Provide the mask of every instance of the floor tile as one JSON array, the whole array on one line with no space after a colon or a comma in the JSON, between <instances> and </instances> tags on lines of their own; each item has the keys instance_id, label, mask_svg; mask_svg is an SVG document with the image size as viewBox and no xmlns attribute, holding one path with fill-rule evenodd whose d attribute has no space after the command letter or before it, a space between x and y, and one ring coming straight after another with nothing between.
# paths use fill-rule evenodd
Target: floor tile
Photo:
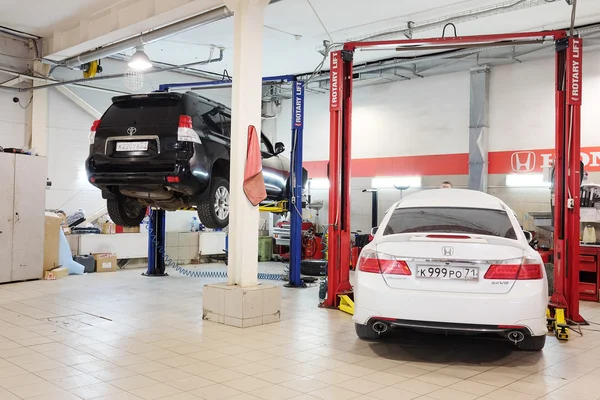
<instances>
[{"instance_id":1,"label":"floor tile","mask_svg":"<svg viewBox=\"0 0 600 400\"><path fill-rule=\"evenodd\" d=\"M121 389L125 391L130 391L141 388L153 385L159 383L159 382L142 375L138 375L111 381L110 380L110 384Z\"/></svg>"},{"instance_id":2,"label":"floor tile","mask_svg":"<svg viewBox=\"0 0 600 400\"><path fill-rule=\"evenodd\" d=\"M166 384L161 383L155 385L147 386L132 390L129 392L143 399L148 400L154 400L180 393L182 390Z\"/></svg>"},{"instance_id":3,"label":"floor tile","mask_svg":"<svg viewBox=\"0 0 600 400\"><path fill-rule=\"evenodd\" d=\"M415 399L422 396L418 394L406 391L402 389L395 387L386 387L370 393L367 396L373 399L387 400L391 399L398 400L410 400Z\"/></svg>"},{"instance_id":4,"label":"floor tile","mask_svg":"<svg viewBox=\"0 0 600 400\"><path fill-rule=\"evenodd\" d=\"M360 394L343 388L337 387L330 387L332 386L320 389L309 393L313 396L323 400L341 400L352 399L359 396Z\"/></svg>"},{"instance_id":5,"label":"floor tile","mask_svg":"<svg viewBox=\"0 0 600 400\"><path fill-rule=\"evenodd\" d=\"M122 390L114 386L107 383L100 383L98 384L88 385L77 388L71 389L70 392L81 398L85 400L92 399L99 397L111 395L122 392Z\"/></svg>"},{"instance_id":6,"label":"floor tile","mask_svg":"<svg viewBox=\"0 0 600 400\"><path fill-rule=\"evenodd\" d=\"M250 394L264 400L284 400L296 397L302 394L300 391L297 391L290 388L278 385L270 386L251 391Z\"/></svg>"},{"instance_id":7,"label":"floor tile","mask_svg":"<svg viewBox=\"0 0 600 400\"><path fill-rule=\"evenodd\" d=\"M219 400L229 398L235 395L242 394L239 390L224 385L218 384L216 385L209 386L191 391L190 393L195 395L203 399L210 400Z\"/></svg>"},{"instance_id":8,"label":"floor tile","mask_svg":"<svg viewBox=\"0 0 600 400\"><path fill-rule=\"evenodd\" d=\"M38 396L52 393L62 391L62 388L47 381L39 382L33 384L28 384L24 386L15 387L8 390L20 398L25 398Z\"/></svg>"}]
</instances>

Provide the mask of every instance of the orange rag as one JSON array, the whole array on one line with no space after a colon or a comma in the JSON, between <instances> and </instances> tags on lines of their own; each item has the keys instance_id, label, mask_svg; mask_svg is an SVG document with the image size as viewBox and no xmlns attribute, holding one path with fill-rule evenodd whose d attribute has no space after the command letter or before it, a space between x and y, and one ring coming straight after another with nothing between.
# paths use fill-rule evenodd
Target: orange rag
<instances>
[{"instance_id":1,"label":"orange rag","mask_svg":"<svg viewBox=\"0 0 600 400\"><path fill-rule=\"evenodd\" d=\"M260 146L260 141L255 127L250 125L248 129L247 160L246 160L243 190L251 204L255 206L259 205L261 202L267 198L266 189L262 172L262 162Z\"/></svg>"}]
</instances>

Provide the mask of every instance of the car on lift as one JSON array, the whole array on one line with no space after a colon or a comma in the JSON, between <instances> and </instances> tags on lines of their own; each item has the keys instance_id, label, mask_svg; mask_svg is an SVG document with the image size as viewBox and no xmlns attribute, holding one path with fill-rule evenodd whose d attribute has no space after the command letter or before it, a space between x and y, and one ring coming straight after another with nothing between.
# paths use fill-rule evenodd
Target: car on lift
<instances>
[{"instance_id":1,"label":"car on lift","mask_svg":"<svg viewBox=\"0 0 600 400\"><path fill-rule=\"evenodd\" d=\"M90 150L86 165L89 182L101 190L106 201L109 215L116 224L128 227L139 226L145 216L148 205L170 211L196 206L201 223L210 228L225 228L229 221L229 189L231 117L231 110L223 105L191 92L183 93L162 93L118 96L112 99L112 104L100 119L94 122L89 137ZM264 178L269 201L282 201L289 197L289 159L281 155L285 150L284 144L279 142L274 145L261 133L261 147ZM307 172L303 170L303 181L307 181Z\"/></svg>"},{"instance_id":2,"label":"car on lift","mask_svg":"<svg viewBox=\"0 0 600 400\"><path fill-rule=\"evenodd\" d=\"M406 197L394 205L386 214L379 228L374 229L374 239L361 252L356 273L354 291L355 308L353 317L357 334L361 339L375 340L392 328L408 328L416 330L463 334L486 334L509 339L521 350L538 351L544 347L547 333L546 309L548 301L548 283L545 269L540 255L530 247L513 211L500 199L482 192L457 189L436 189L422 191Z\"/></svg>"}]
</instances>

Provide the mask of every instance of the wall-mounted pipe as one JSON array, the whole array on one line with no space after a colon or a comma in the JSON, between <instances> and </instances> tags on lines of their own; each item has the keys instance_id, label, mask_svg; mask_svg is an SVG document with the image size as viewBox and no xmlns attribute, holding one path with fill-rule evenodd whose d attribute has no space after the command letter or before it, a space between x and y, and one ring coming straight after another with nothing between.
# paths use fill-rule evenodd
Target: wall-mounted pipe
<instances>
[{"instance_id":1,"label":"wall-mounted pipe","mask_svg":"<svg viewBox=\"0 0 600 400\"><path fill-rule=\"evenodd\" d=\"M59 86L70 85L85 82L122 78L124 74L115 74L99 76L92 78L82 78L66 81L62 81L26 88L19 88L3 86L0 86L0 89L17 92L29 92L42 89L46 89ZM145 72L144 75L168 71L184 67L189 67L195 65L202 65L222 61L224 52L224 48L219 48L219 57L213 58L212 57L203 61L196 61L191 63L170 67L172 68L160 69L156 69Z\"/></svg>"},{"instance_id":2,"label":"wall-mounted pipe","mask_svg":"<svg viewBox=\"0 0 600 400\"><path fill-rule=\"evenodd\" d=\"M41 39L41 37L24 32L12 29L4 26L0 26L0 35L4 35L27 42L31 41L32 40L37 40Z\"/></svg>"},{"instance_id":3,"label":"wall-mounted pipe","mask_svg":"<svg viewBox=\"0 0 600 400\"><path fill-rule=\"evenodd\" d=\"M223 6L207 12L157 29L116 43L83 53L77 56L71 57L59 62L59 65L65 66L71 68L75 68L81 65L110 56L117 53L142 45L149 44L176 34L232 16L233 14L227 7Z\"/></svg>"}]
</instances>

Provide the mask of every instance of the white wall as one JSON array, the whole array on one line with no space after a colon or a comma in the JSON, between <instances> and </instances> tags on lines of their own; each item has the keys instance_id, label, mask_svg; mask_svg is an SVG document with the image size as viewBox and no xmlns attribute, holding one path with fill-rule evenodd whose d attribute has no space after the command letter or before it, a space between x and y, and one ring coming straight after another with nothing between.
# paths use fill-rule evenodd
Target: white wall
<instances>
[{"instance_id":1,"label":"white wall","mask_svg":"<svg viewBox=\"0 0 600 400\"><path fill-rule=\"evenodd\" d=\"M51 209L61 209L69 213L82 209L91 214L104 207L105 203L101 196L101 192L88 182L85 170L85 161L88 155L89 147L88 135L94 118L56 90L52 89L49 92L48 151L48 177L52 182L52 186L46 193L46 208Z\"/></svg>"},{"instance_id":2,"label":"white wall","mask_svg":"<svg viewBox=\"0 0 600 400\"><path fill-rule=\"evenodd\" d=\"M469 99L469 72L435 76L429 78L356 88L353 97L353 125L352 154L353 158L362 158L434 154L461 153L468 149ZM329 156L329 99L327 95L307 94L305 103L304 154L304 161L328 160ZM291 101L284 101L277 120L277 140L286 143L286 147L290 149L291 125Z\"/></svg>"},{"instance_id":3,"label":"white wall","mask_svg":"<svg viewBox=\"0 0 600 400\"><path fill-rule=\"evenodd\" d=\"M490 92L490 151L545 149L554 147L554 124L555 102L554 80L555 68L553 59L543 59L534 61L493 68L491 73ZM583 76L583 96L581 142L582 146L600 146L600 114L598 110L600 106L600 52L584 53Z\"/></svg>"},{"instance_id":4,"label":"white wall","mask_svg":"<svg viewBox=\"0 0 600 400\"><path fill-rule=\"evenodd\" d=\"M22 106L26 107L32 95L26 93L22 93L0 90L0 146L7 148L21 148L25 146L28 121L27 114L27 110L22 108L18 103L14 103L12 99L18 97ZM0 81L8 80L12 77L0 73Z\"/></svg>"}]
</instances>

